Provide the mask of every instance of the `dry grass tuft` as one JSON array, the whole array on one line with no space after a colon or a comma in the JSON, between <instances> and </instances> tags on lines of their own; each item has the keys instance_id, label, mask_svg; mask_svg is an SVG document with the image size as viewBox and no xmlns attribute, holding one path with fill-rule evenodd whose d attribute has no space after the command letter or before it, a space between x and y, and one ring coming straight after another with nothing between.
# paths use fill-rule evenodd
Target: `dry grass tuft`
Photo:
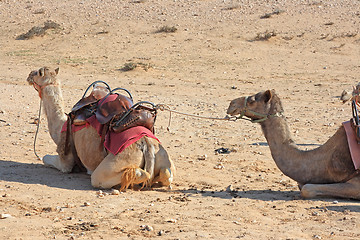
<instances>
[{"instance_id":1,"label":"dry grass tuft","mask_svg":"<svg viewBox=\"0 0 360 240\"><path fill-rule=\"evenodd\" d=\"M158 31L157 29L156 33L173 33L177 31L177 28L173 26L173 27L168 26L165 26L161 27Z\"/></svg>"},{"instance_id":2,"label":"dry grass tuft","mask_svg":"<svg viewBox=\"0 0 360 240\"><path fill-rule=\"evenodd\" d=\"M274 15L278 15L284 12L283 10L276 10L270 13L267 13L261 16L260 15L260 19L266 19L272 17Z\"/></svg>"},{"instance_id":3,"label":"dry grass tuft","mask_svg":"<svg viewBox=\"0 0 360 240\"><path fill-rule=\"evenodd\" d=\"M275 37L277 35L275 31L267 31L263 33L258 33L256 37L253 39L249 41L266 41L273 37Z\"/></svg>"},{"instance_id":4,"label":"dry grass tuft","mask_svg":"<svg viewBox=\"0 0 360 240\"><path fill-rule=\"evenodd\" d=\"M135 62L129 62L125 64L124 65L120 70L121 71L125 72L134 70L135 69L139 67L146 71L147 71L152 67L149 63Z\"/></svg>"}]
</instances>

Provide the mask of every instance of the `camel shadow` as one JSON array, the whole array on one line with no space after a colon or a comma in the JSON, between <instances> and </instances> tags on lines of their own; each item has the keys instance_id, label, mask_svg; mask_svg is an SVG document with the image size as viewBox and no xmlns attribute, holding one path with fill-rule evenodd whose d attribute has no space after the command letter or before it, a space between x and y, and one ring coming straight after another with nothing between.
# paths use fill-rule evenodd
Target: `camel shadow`
<instances>
[{"instance_id":1,"label":"camel shadow","mask_svg":"<svg viewBox=\"0 0 360 240\"><path fill-rule=\"evenodd\" d=\"M300 195L299 191L284 191L262 190L252 190L242 191L210 190L186 189L188 190L176 190L173 192L180 192L185 194L190 197L190 196L201 195L204 197L227 199L246 198L249 199L267 201L276 201L280 200L289 201L300 199Z\"/></svg>"},{"instance_id":2,"label":"camel shadow","mask_svg":"<svg viewBox=\"0 0 360 240\"><path fill-rule=\"evenodd\" d=\"M322 208L312 207L310 209L315 211L321 209L328 211L341 212L339 213L356 212L360 212L360 206L358 205L330 205L332 206L327 206ZM347 200L350 201L351 203L351 200Z\"/></svg>"},{"instance_id":3,"label":"camel shadow","mask_svg":"<svg viewBox=\"0 0 360 240\"><path fill-rule=\"evenodd\" d=\"M57 170L52 168L46 167L42 164L34 163L21 163L12 161L2 160L0 162L0 180L10 182L14 182L28 184L36 184L45 185L50 187L73 190L94 190L90 183L90 178L88 174L82 173L73 173L69 174L63 173Z\"/></svg>"},{"instance_id":4,"label":"camel shadow","mask_svg":"<svg viewBox=\"0 0 360 240\"><path fill-rule=\"evenodd\" d=\"M322 145L320 144L304 144L298 143L295 145L306 147L318 147ZM251 143L250 145L257 146L268 146L268 143L266 142L253 142L255 143Z\"/></svg>"}]
</instances>

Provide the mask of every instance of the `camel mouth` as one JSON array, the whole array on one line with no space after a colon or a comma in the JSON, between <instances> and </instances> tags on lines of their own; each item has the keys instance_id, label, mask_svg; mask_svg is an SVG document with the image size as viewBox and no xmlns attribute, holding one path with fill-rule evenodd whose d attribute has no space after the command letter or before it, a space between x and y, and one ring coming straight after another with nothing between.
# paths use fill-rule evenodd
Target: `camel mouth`
<instances>
[{"instance_id":1,"label":"camel mouth","mask_svg":"<svg viewBox=\"0 0 360 240\"><path fill-rule=\"evenodd\" d=\"M235 107L230 105L228 109L227 110L227 115L233 116L240 115L241 111Z\"/></svg>"},{"instance_id":2,"label":"camel mouth","mask_svg":"<svg viewBox=\"0 0 360 240\"><path fill-rule=\"evenodd\" d=\"M37 71L31 71L27 79L25 80L27 81L29 85L33 85L34 84L34 80L33 77L39 74L38 73Z\"/></svg>"}]
</instances>

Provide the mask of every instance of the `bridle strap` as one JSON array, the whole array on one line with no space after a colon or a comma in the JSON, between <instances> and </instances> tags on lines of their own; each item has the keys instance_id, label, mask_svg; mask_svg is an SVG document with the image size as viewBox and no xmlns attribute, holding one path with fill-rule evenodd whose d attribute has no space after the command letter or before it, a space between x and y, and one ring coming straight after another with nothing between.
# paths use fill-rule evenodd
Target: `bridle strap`
<instances>
[{"instance_id":1,"label":"bridle strap","mask_svg":"<svg viewBox=\"0 0 360 240\"><path fill-rule=\"evenodd\" d=\"M248 97L245 97L244 106L243 110L241 111L240 116L236 117L236 121L238 119L242 119L247 120L253 123L260 123L270 118L283 116L281 112L277 112L274 114L264 114L260 113L250 110L247 109L247 107ZM260 117L260 119L255 119L255 120L250 118L244 115L247 113L247 112L252 114L257 117Z\"/></svg>"},{"instance_id":2,"label":"bridle strap","mask_svg":"<svg viewBox=\"0 0 360 240\"><path fill-rule=\"evenodd\" d=\"M42 92L43 88L44 88L51 85L53 86L57 86L59 84L47 84L43 86L40 85L34 81L32 81L32 84L35 90L38 92L40 99L42 99Z\"/></svg>"}]
</instances>

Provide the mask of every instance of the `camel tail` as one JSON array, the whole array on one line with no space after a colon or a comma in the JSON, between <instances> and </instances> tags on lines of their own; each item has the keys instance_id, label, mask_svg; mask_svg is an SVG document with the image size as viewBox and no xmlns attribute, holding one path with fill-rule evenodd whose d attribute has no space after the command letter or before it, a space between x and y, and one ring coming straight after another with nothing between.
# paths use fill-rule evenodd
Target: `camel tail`
<instances>
[{"instance_id":1,"label":"camel tail","mask_svg":"<svg viewBox=\"0 0 360 240\"><path fill-rule=\"evenodd\" d=\"M126 189L130 187L132 188L134 184L143 184L142 188L147 187L149 182L150 176L150 174L136 166L137 165L132 165L126 167L121 170L122 175L121 176L121 184L120 191L126 190Z\"/></svg>"},{"instance_id":2,"label":"camel tail","mask_svg":"<svg viewBox=\"0 0 360 240\"><path fill-rule=\"evenodd\" d=\"M135 166L130 166L123 169L122 168L121 185L120 191L126 190L130 186L132 187L136 178L136 172L137 166L133 165Z\"/></svg>"}]
</instances>

